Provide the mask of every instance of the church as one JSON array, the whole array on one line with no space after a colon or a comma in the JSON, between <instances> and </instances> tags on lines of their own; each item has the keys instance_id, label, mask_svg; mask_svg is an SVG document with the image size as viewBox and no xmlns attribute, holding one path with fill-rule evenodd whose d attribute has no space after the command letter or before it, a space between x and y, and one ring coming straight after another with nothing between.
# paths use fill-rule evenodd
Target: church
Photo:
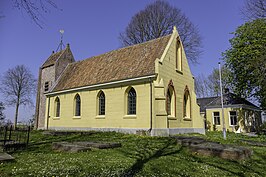
<instances>
[{"instance_id":1,"label":"church","mask_svg":"<svg viewBox=\"0 0 266 177\"><path fill-rule=\"evenodd\" d=\"M64 49L51 55L39 69L38 89L36 103L36 129L58 130L97 131L113 131L127 133L144 133L153 136L166 136L174 134L187 133L205 133L204 122L200 114L200 109L197 103L194 85L194 79L189 67L184 49L178 33L174 26L172 34L139 44L114 50L103 54L79 61L75 61L69 45Z\"/></svg>"}]
</instances>

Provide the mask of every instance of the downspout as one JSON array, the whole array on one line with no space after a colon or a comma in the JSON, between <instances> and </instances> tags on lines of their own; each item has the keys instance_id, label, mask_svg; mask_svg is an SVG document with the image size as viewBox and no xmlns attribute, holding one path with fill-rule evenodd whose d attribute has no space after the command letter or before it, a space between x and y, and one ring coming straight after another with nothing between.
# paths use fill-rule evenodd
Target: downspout
<instances>
[{"instance_id":1,"label":"downspout","mask_svg":"<svg viewBox=\"0 0 266 177\"><path fill-rule=\"evenodd\" d=\"M49 117L50 111L50 96L48 99L48 104L47 117L47 131L48 129L49 121L50 115Z\"/></svg>"},{"instance_id":2,"label":"downspout","mask_svg":"<svg viewBox=\"0 0 266 177\"><path fill-rule=\"evenodd\" d=\"M150 82L150 127L149 131L151 135L152 127L152 108L153 110L152 103L152 80L153 79L149 78Z\"/></svg>"}]
</instances>

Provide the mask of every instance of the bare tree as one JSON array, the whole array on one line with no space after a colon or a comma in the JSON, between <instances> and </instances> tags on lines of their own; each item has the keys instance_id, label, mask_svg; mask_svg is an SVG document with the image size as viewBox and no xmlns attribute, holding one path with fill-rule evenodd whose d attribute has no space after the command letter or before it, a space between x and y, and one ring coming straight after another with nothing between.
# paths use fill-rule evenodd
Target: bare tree
<instances>
[{"instance_id":1,"label":"bare tree","mask_svg":"<svg viewBox=\"0 0 266 177\"><path fill-rule=\"evenodd\" d=\"M202 74L198 75L195 79L195 89L197 97L200 98L213 96L210 91L210 88L208 78L207 78Z\"/></svg>"},{"instance_id":2,"label":"bare tree","mask_svg":"<svg viewBox=\"0 0 266 177\"><path fill-rule=\"evenodd\" d=\"M29 105L27 104L33 105L31 98L31 96L35 93L36 89L36 81L28 68L27 68L23 65L19 65L14 68L10 69L9 68L7 72L5 72L1 80L1 83L0 90L6 98L6 104L11 106L15 105L15 118L14 125L16 129L18 114L20 104L21 105Z\"/></svg>"},{"instance_id":3,"label":"bare tree","mask_svg":"<svg viewBox=\"0 0 266 177\"><path fill-rule=\"evenodd\" d=\"M201 38L198 28L182 13L180 9L172 6L166 1L157 0L153 3L149 4L145 9L140 11L132 17L131 21L126 28L124 32L120 33L120 40L123 46L127 46L144 42L163 36L167 35L172 33L173 26L176 26L184 46L188 59L193 63L197 63L197 59L202 51L201 50L201 46L202 42Z\"/></svg>"},{"instance_id":4,"label":"bare tree","mask_svg":"<svg viewBox=\"0 0 266 177\"><path fill-rule=\"evenodd\" d=\"M13 4L14 7L22 12L26 12L36 25L37 25L41 28L43 28L42 21L41 21L43 12L44 13L48 13L49 11L49 7L54 7L52 8L58 9L57 5L56 4L53 0L12 0ZM4 17L3 15L2 17Z\"/></svg>"},{"instance_id":5,"label":"bare tree","mask_svg":"<svg viewBox=\"0 0 266 177\"><path fill-rule=\"evenodd\" d=\"M205 77L204 75L200 75L195 78L195 86L197 97L201 98L204 97L208 97L219 96L220 94L220 85L219 70L216 68L214 68L212 72L209 76ZM224 66L222 66L222 76L223 88L227 88L230 90L232 90L231 77L229 69Z\"/></svg>"},{"instance_id":6,"label":"bare tree","mask_svg":"<svg viewBox=\"0 0 266 177\"><path fill-rule=\"evenodd\" d=\"M0 102L0 125L2 125L3 124L5 119L5 115L4 115L3 111L5 108L3 102Z\"/></svg>"},{"instance_id":7,"label":"bare tree","mask_svg":"<svg viewBox=\"0 0 266 177\"><path fill-rule=\"evenodd\" d=\"M241 8L241 13L244 18L248 20L254 20L260 18L266 18L266 0L246 0L244 5L242 9Z\"/></svg>"}]
</instances>

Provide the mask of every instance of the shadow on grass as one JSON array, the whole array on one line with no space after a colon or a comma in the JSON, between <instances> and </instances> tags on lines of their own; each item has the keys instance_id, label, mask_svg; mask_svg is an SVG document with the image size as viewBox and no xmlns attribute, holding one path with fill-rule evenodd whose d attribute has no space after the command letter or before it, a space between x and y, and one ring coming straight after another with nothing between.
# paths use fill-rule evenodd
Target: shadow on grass
<instances>
[{"instance_id":1,"label":"shadow on grass","mask_svg":"<svg viewBox=\"0 0 266 177\"><path fill-rule=\"evenodd\" d=\"M164 156L166 156L178 153L183 150L181 146L180 149L175 148L177 147L176 142L174 139L170 139L162 145L159 149L157 148L156 150L152 150L152 147L148 147L148 142L144 143L142 146L144 145L144 147L142 150L140 144L139 147L137 154L135 154L125 153L128 154L130 156L136 156L137 160L132 166L124 171L120 176L121 177L132 177L134 176L142 170L145 164L151 160ZM150 151L147 152L147 148L151 148Z\"/></svg>"},{"instance_id":2,"label":"shadow on grass","mask_svg":"<svg viewBox=\"0 0 266 177\"><path fill-rule=\"evenodd\" d=\"M201 158L200 156L196 156L191 154L190 156L199 163L202 163L207 165L230 173L235 176L238 176L242 177L246 176L245 173L249 172L258 174L259 176L263 176L266 174L263 174L259 171L253 168L249 165L247 165L241 164L241 161L227 160L219 159L215 160L215 159L210 160L209 158ZM250 162L247 162L248 164L252 162L254 160L249 159ZM262 162L261 164L263 164Z\"/></svg>"}]
</instances>

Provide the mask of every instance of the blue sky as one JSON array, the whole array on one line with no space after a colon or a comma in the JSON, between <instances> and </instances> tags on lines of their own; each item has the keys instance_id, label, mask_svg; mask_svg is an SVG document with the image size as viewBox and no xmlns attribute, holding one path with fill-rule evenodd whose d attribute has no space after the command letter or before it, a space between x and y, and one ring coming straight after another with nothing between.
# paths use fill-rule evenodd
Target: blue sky
<instances>
[{"instance_id":1,"label":"blue sky","mask_svg":"<svg viewBox=\"0 0 266 177\"><path fill-rule=\"evenodd\" d=\"M59 30L64 28L64 43L70 43L70 47L76 60L80 60L104 53L121 47L118 38L120 32L124 31L132 16L141 10L145 8L145 6L154 1L150 0L82 0L69 1L57 0L55 1L61 11L51 7L49 13L43 15L43 29L41 29L35 24L31 20L26 13L23 13L14 8L10 0L0 0L0 15L5 15L5 18L0 18L0 76L9 68L12 68L19 64L23 64L28 66L37 79L38 70L41 65L57 47L60 41L60 35ZM233 37L230 33L234 32L237 27L244 23L240 14L240 8L244 5L244 0L168 0L170 4L182 10L194 24L198 26L200 33L203 38L203 53L199 59L199 64L191 66L192 73L196 76L202 73L207 76L218 64L222 52L229 48L229 39ZM34 113L34 108L27 107L20 109L20 113L19 120L24 120ZM10 107L5 112L6 116L12 120L14 116L14 108ZM0 95L0 101L4 100L2 95Z\"/></svg>"}]
</instances>

